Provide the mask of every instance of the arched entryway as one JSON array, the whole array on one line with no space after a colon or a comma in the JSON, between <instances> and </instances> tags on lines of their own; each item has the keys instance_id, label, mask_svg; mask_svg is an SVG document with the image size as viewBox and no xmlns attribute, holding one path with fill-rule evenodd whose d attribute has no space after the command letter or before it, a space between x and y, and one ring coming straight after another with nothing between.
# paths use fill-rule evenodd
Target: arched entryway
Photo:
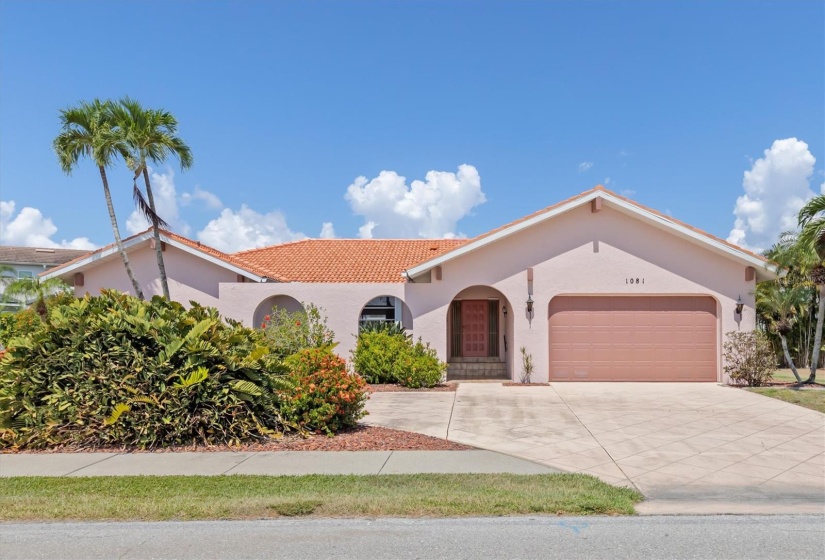
<instances>
[{"instance_id":1,"label":"arched entryway","mask_svg":"<svg viewBox=\"0 0 825 560\"><path fill-rule=\"evenodd\" d=\"M264 321L264 318L272 313L274 308L283 309L291 313L305 311L301 302L290 296L284 295L276 295L267 298L260 303L256 309L253 316L253 325L258 329Z\"/></svg>"},{"instance_id":2,"label":"arched entryway","mask_svg":"<svg viewBox=\"0 0 825 560\"><path fill-rule=\"evenodd\" d=\"M448 379L512 379L513 331L513 318L512 309L506 297L497 289L487 286L473 286L464 289L456 295L450 305L447 320L447 333Z\"/></svg>"},{"instance_id":3,"label":"arched entryway","mask_svg":"<svg viewBox=\"0 0 825 560\"><path fill-rule=\"evenodd\" d=\"M372 323L394 323L400 325L408 331L411 331L413 327L412 313L402 299L395 296L383 295L371 299L363 306L359 315L359 329L365 325Z\"/></svg>"}]
</instances>

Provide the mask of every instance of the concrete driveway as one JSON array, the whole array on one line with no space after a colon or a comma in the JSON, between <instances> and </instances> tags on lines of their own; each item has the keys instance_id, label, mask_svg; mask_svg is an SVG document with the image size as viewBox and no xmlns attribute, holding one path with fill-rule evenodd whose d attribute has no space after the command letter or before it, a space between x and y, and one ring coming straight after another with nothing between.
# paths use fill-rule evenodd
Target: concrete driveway
<instances>
[{"instance_id":1,"label":"concrete driveway","mask_svg":"<svg viewBox=\"0 0 825 560\"><path fill-rule=\"evenodd\" d=\"M641 513L821 513L825 511L825 415L798 406L737 389L708 384L686 383L561 383L543 387L505 387L498 383L462 383L455 393L372 393L366 423L418 432L508 454L562 470L592 474L609 483L636 487L649 499L637 508Z\"/></svg>"}]
</instances>

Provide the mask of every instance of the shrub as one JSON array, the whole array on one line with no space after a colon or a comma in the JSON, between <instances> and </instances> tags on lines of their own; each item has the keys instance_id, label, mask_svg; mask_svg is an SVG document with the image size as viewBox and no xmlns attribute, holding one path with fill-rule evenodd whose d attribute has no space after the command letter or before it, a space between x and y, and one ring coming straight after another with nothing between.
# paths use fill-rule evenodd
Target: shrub
<instances>
[{"instance_id":1,"label":"shrub","mask_svg":"<svg viewBox=\"0 0 825 560\"><path fill-rule=\"evenodd\" d=\"M406 336L406 329L397 322L393 321L368 321L361 325L359 329L359 333L368 332L383 332L390 335L401 335Z\"/></svg>"},{"instance_id":2,"label":"shrub","mask_svg":"<svg viewBox=\"0 0 825 560\"><path fill-rule=\"evenodd\" d=\"M13 337L29 334L40 328L42 320L34 306L29 307L13 313L9 312L0 313L0 347L4 347L8 345L8 341ZM62 293L47 296L44 300L47 310L62 305L68 305L77 299L72 294Z\"/></svg>"},{"instance_id":3,"label":"shrub","mask_svg":"<svg viewBox=\"0 0 825 560\"><path fill-rule=\"evenodd\" d=\"M299 428L314 431L321 431L330 435L346 427L355 426L358 420L366 414L364 408L367 398L364 379L348 372L345 360L333 354L330 347L305 349L287 358L283 363L289 372L286 386L278 392L281 412L285 421Z\"/></svg>"},{"instance_id":4,"label":"shrub","mask_svg":"<svg viewBox=\"0 0 825 560\"><path fill-rule=\"evenodd\" d=\"M283 358L308 348L319 348L334 345L334 334L327 326L327 320L318 307L313 304L303 304L305 311L290 312L282 308L274 308L272 314L266 316L263 322L260 326L267 342L275 354Z\"/></svg>"},{"instance_id":5,"label":"shrub","mask_svg":"<svg viewBox=\"0 0 825 560\"><path fill-rule=\"evenodd\" d=\"M401 353L395 364L393 371L394 378L400 385L411 388L432 387L442 382L447 365L439 360L434 349L432 349L420 339L414 344L408 341L406 351Z\"/></svg>"},{"instance_id":6,"label":"shrub","mask_svg":"<svg viewBox=\"0 0 825 560\"><path fill-rule=\"evenodd\" d=\"M437 358L436 352L420 339L415 343L407 334L392 334L385 330L370 330L359 333L355 350L351 353L355 371L369 383L397 383L412 388L431 387L441 382L447 366Z\"/></svg>"},{"instance_id":7,"label":"shrub","mask_svg":"<svg viewBox=\"0 0 825 560\"><path fill-rule=\"evenodd\" d=\"M733 383L757 387L765 384L771 377L776 368L775 354L769 339L766 334L760 331L734 331L726 334L728 340L724 344L724 371L731 379Z\"/></svg>"},{"instance_id":8,"label":"shrub","mask_svg":"<svg viewBox=\"0 0 825 560\"><path fill-rule=\"evenodd\" d=\"M396 363L401 355L407 353L407 348L410 344L407 335L394 335L382 330L365 330L358 335L356 346L352 353L353 368L360 375L369 383L391 383L396 382Z\"/></svg>"},{"instance_id":9,"label":"shrub","mask_svg":"<svg viewBox=\"0 0 825 560\"><path fill-rule=\"evenodd\" d=\"M274 391L283 385L283 368L265 344L260 333L230 320L223 321L216 310L192 303L191 309L158 297L145 301L113 291L103 291L100 297L86 297L64 305L52 306L47 320L30 333L11 338L6 356L0 361L0 446L38 448L62 445L89 448L105 446L135 446L141 448L196 444L232 444L247 440L267 437L283 428Z\"/></svg>"}]
</instances>

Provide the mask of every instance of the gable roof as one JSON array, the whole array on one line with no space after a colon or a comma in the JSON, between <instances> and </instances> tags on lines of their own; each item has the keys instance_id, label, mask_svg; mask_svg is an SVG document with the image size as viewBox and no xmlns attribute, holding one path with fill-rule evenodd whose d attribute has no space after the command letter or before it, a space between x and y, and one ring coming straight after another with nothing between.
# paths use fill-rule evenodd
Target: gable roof
<instances>
[{"instance_id":1,"label":"gable roof","mask_svg":"<svg viewBox=\"0 0 825 560\"><path fill-rule=\"evenodd\" d=\"M288 280L282 276L260 268L236 256L228 254L198 242L165 230L160 230L161 241L189 253L194 254L206 260L257 282L263 282L269 280L283 282ZM120 257L116 244L112 243L95 251L87 252L61 265L43 272L40 276L47 278L68 274L95 262ZM141 245L150 243L153 239L152 228L123 240L123 244L127 251Z\"/></svg>"},{"instance_id":2,"label":"gable roof","mask_svg":"<svg viewBox=\"0 0 825 560\"><path fill-rule=\"evenodd\" d=\"M88 253L86 250L80 250L52 248L22 247L18 246L0 246L0 264L53 266L62 264L68 261Z\"/></svg>"},{"instance_id":3,"label":"gable roof","mask_svg":"<svg viewBox=\"0 0 825 560\"><path fill-rule=\"evenodd\" d=\"M235 256L268 271L276 271L295 282L342 283L388 283L404 282L403 271L416 264L466 244L467 239L306 239L299 241L236 253Z\"/></svg>"},{"instance_id":4,"label":"gable roof","mask_svg":"<svg viewBox=\"0 0 825 560\"><path fill-rule=\"evenodd\" d=\"M478 249L503 238L586 204L599 197L607 206L634 217L725 256L738 260L747 266L756 268L758 276L764 279L771 279L777 276L776 265L762 256L712 235L606 189L601 184L592 189L475 237L461 246L421 262L407 269L404 274L409 278L419 275L443 263Z\"/></svg>"}]
</instances>

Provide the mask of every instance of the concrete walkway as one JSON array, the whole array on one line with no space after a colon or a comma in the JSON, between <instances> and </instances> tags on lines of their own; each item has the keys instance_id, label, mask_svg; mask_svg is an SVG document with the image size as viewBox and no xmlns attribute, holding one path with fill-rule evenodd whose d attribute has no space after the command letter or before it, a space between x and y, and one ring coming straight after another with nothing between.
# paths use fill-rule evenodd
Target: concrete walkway
<instances>
[{"instance_id":1,"label":"concrete walkway","mask_svg":"<svg viewBox=\"0 0 825 560\"><path fill-rule=\"evenodd\" d=\"M649 499L636 509L645 513L825 513L825 414L738 389L699 383L560 383L545 387L508 387L491 383L462 383L455 393L372 393L366 423L423 433L529 460L557 469L591 474L612 484L636 487Z\"/></svg>"},{"instance_id":2,"label":"concrete walkway","mask_svg":"<svg viewBox=\"0 0 825 560\"><path fill-rule=\"evenodd\" d=\"M25 476L82 476L171 475L291 475L324 474L358 475L436 473L493 473L538 474L560 472L556 469L526 460L486 450L463 451L370 451L348 452L302 451L262 452L105 453L0 454L0 477Z\"/></svg>"}]
</instances>

